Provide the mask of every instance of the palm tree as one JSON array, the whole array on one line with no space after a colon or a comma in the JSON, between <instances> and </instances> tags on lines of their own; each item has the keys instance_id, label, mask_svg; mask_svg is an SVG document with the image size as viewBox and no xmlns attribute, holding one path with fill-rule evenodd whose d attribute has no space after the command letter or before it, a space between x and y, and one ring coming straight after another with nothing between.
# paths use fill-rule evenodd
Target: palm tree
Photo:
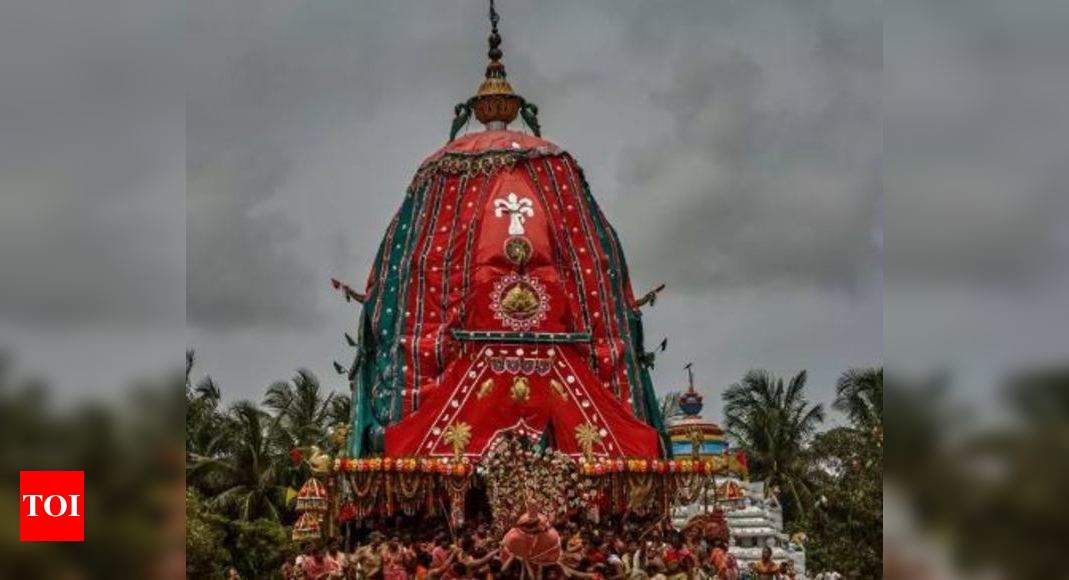
<instances>
[{"instance_id":1,"label":"palm tree","mask_svg":"<svg viewBox=\"0 0 1069 580\"><path fill-rule=\"evenodd\" d=\"M834 408L845 413L856 427L864 431L875 433L883 430L883 367L871 367L869 368L852 368L842 373L837 382L836 389L836 398L833 404Z\"/></svg>"},{"instance_id":2,"label":"palm tree","mask_svg":"<svg viewBox=\"0 0 1069 580\"><path fill-rule=\"evenodd\" d=\"M277 382L269 386L263 404L274 411L277 424L281 431L279 435L292 447L308 447L312 445L323 445L325 440L335 394L331 393L325 396L318 380L312 372L306 369L299 369L291 382Z\"/></svg>"},{"instance_id":3,"label":"palm tree","mask_svg":"<svg viewBox=\"0 0 1069 580\"><path fill-rule=\"evenodd\" d=\"M818 404L809 404L805 396L806 371L801 371L785 385L783 379L774 377L768 371L755 369L746 373L741 381L730 386L724 393L726 427L748 454L751 475L765 480L767 486L780 491L786 521L802 514L803 506L809 505L810 492L806 477L807 469L806 445L818 426L824 419L824 408Z\"/></svg>"},{"instance_id":4,"label":"palm tree","mask_svg":"<svg viewBox=\"0 0 1069 580\"><path fill-rule=\"evenodd\" d=\"M280 461L278 453L271 447L268 436L267 416L250 401L240 401L231 407L226 417L228 436L223 439L222 447L218 457L192 456L187 475L194 479L203 479L219 491L210 501L214 507L226 511L243 520L252 520L260 518L279 519L280 513L279 508L285 498L285 486L279 483Z\"/></svg>"},{"instance_id":5,"label":"palm tree","mask_svg":"<svg viewBox=\"0 0 1069 580\"><path fill-rule=\"evenodd\" d=\"M352 403L352 398L342 395L336 394L331 402L330 409L328 415L328 423L333 426L340 424L348 425L351 421Z\"/></svg>"},{"instance_id":6,"label":"palm tree","mask_svg":"<svg viewBox=\"0 0 1069 580\"><path fill-rule=\"evenodd\" d=\"M191 373L194 366L194 353L190 349L186 354L185 402L186 406L186 455L196 454L206 456L213 454L213 448L218 446L225 432L223 415L219 411L219 404L221 400L221 390L210 376L206 376L195 384L191 381Z\"/></svg>"},{"instance_id":7,"label":"palm tree","mask_svg":"<svg viewBox=\"0 0 1069 580\"><path fill-rule=\"evenodd\" d=\"M187 454L212 455L218 447L226 433L224 416L219 410L219 404L221 400L221 390L210 376L204 378L191 388L187 389L186 404L186 448Z\"/></svg>"},{"instance_id":8,"label":"palm tree","mask_svg":"<svg viewBox=\"0 0 1069 580\"><path fill-rule=\"evenodd\" d=\"M680 399L682 395L682 391L672 391L664 395L660 400L661 415L666 423L671 419L678 418L684 414L680 406Z\"/></svg>"}]
</instances>

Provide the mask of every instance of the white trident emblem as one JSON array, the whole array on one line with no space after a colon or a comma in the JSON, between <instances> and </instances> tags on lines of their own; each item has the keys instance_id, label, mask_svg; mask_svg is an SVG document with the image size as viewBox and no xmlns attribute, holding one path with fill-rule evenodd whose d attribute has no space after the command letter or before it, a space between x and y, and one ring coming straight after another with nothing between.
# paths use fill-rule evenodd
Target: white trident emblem
<instances>
[{"instance_id":1,"label":"white trident emblem","mask_svg":"<svg viewBox=\"0 0 1069 580\"><path fill-rule=\"evenodd\" d=\"M494 201L495 217L501 217L506 214L510 217L510 222L508 232L511 235L525 235L524 224L526 217L533 217L534 213L532 199L525 197L519 199L515 193L509 193L506 198L499 198Z\"/></svg>"}]
</instances>

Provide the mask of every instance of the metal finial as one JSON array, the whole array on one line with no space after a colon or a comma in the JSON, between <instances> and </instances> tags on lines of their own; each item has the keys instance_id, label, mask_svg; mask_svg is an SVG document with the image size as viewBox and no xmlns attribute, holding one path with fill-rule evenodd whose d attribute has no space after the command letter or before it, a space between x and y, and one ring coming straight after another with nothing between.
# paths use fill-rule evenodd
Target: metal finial
<instances>
[{"instance_id":1,"label":"metal finial","mask_svg":"<svg viewBox=\"0 0 1069 580\"><path fill-rule=\"evenodd\" d=\"M503 55L500 47L502 39L498 31L499 16L495 8L493 0L490 0L489 18L491 23L491 30L488 40L489 49L488 54L490 61L486 71L486 78L504 78L507 76L505 72L504 66L500 61Z\"/></svg>"},{"instance_id":2,"label":"metal finial","mask_svg":"<svg viewBox=\"0 0 1069 580\"><path fill-rule=\"evenodd\" d=\"M524 122L536 136L541 136L541 128L537 118L538 108L514 92L508 81L504 65L501 61L503 54L500 48L502 40L498 30L499 17L493 0L489 0L489 17L491 29L488 39L489 50L488 52L489 62L485 70L485 77L474 96L467 101L456 105L454 109L454 118L450 131L450 141L454 140L459 131L464 127L472 114L490 130L504 130L520 113Z\"/></svg>"},{"instance_id":3,"label":"metal finial","mask_svg":"<svg viewBox=\"0 0 1069 580\"><path fill-rule=\"evenodd\" d=\"M688 378L689 390L692 391L694 390L693 371L692 369L693 363L689 361L684 367L688 374Z\"/></svg>"}]
</instances>

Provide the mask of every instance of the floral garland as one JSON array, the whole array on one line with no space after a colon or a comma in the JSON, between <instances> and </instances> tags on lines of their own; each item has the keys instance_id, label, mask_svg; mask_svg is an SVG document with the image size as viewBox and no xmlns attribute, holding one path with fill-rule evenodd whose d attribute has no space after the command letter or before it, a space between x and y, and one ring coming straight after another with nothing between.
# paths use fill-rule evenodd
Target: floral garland
<instances>
[{"instance_id":1,"label":"floral garland","mask_svg":"<svg viewBox=\"0 0 1069 580\"><path fill-rule=\"evenodd\" d=\"M540 512L552 521L558 521L570 514L590 506L596 497L594 487L588 478L580 477L575 461L559 451L539 447L525 437L505 434L494 442L480 464L479 472L486 482L490 506L496 531L501 535L513 524L526 509L528 502L534 504Z\"/></svg>"},{"instance_id":2,"label":"floral garland","mask_svg":"<svg viewBox=\"0 0 1069 580\"><path fill-rule=\"evenodd\" d=\"M398 510L410 516L423 511L433 513L447 505L452 520L462 517L464 496L474 479L485 483L497 532L502 534L525 510L530 501L553 522L584 511L588 517L598 518L601 511L651 513L679 503L689 503L707 491L717 493L712 481L713 474L730 472L730 464L723 458L663 460L642 458L572 457L555 450L542 448L533 439L507 432L497 439L482 458L402 457L337 458L332 465L340 483L336 491L342 520L367 517L374 513L392 515Z\"/></svg>"},{"instance_id":3,"label":"floral garland","mask_svg":"<svg viewBox=\"0 0 1069 580\"><path fill-rule=\"evenodd\" d=\"M620 458L614 459L599 457L574 459L559 454L583 475L590 476L598 476L616 473L701 474L714 474L732 470L723 459L715 458L696 460L689 459L669 460L634 458ZM393 458L389 457L355 458L339 458L335 460L333 471L347 473L393 472L402 473L422 473L457 476L470 475L473 471L473 462L465 457L460 463L451 458L425 457L418 458L412 457ZM485 457L481 461L484 466L487 460Z\"/></svg>"}]
</instances>

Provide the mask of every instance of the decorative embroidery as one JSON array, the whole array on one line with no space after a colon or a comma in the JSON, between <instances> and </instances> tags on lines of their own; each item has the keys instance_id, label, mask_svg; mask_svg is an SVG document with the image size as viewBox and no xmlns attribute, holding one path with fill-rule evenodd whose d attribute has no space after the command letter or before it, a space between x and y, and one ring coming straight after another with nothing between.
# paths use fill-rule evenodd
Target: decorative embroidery
<instances>
[{"instance_id":1,"label":"decorative embroidery","mask_svg":"<svg viewBox=\"0 0 1069 580\"><path fill-rule=\"evenodd\" d=\"M510 236L506 241L504 245L504 254L508 260L518 267L525 265L533 254L533 246L527 238L522 236Z\"/></svg>"},{"instance_id":2,"label":"decorative embroidery","mask_svg":"<svg viewBox=\"0 0 1069 580\"><path fill-rule=\"evenodd\" d=\"M458 422L449 425L444 432L443 439L445 443L451 445L455 457L458 461L471 440L472 433L472 429L469 424L462 422Z\"/></svg>"},{"instance_id":3,"label":"decorative embroidery","mask_svg":"<svg viewBox=\"0 0 1069 580\"><path fill-rule=\"evenodd\" d=\"M583 452L584 457L588 460L593 456L594 445L601 443L603 436L595 426L589 423L585 423L575 427L575 436L577 444Z\"/></svg>"},{"instance_id":4,"label":"decorative embroidery","mask_svg":"<svg viewBox=\"0 0 1069 580\"><path fill-rule=\"evenodd\" d=\"M524 224L527 217L534 217L534 211L533 201L527 197L520 198L514 193L509 193L506 198L499 198L494 200L495 216L499 218L508 215L510 219L508 231L510 236L523 236L525 233Z\"/></svg>"},{"instance_id":5,"label":"decorative embroidery","mask_svg":"<svg viewBox=\"0 0 1069 580\"><path fill-rule=\"evenodd\" d=\"M496 282L492 291L491 308L496 318L511 329L519 331L528 331L540 324L547 316L549 308L549 297L543 284L532 276L513 272L504 276Z\"/></svg>"},{"instance_id":6,"label":"decorative embroidery","mask_svg":"<svg viewBox=\"0 0 1069 580\"><path fill-rule=\"evenodd\" d=\"M567 391L561 383L555 379L550 379L550 385L557 394L562 400L567 400L568 396Z\"/></svg>"},{"instance_id":7,"label":"decorative embroidery","mask_svg":"<svg viewBox=\"0 0 1069 580\"><path fill-rule=\"evenodd\" d=\"M531 375L536 374L544 376L552 369L552 360L548 358L529 358L509 357L492 357L490 360L491 370L496 373L500 374L507 371L512 374L520 374Z\"/></svg>"},{"instance_id":8,"label":"decorative embroidery","mask_svg":"<svg viewBox=\"0 0 1069 580\"><path fill-rule=\"evenodd\" d=\"M478 174L489 175L498 170L508 167L512 167L519 161L563 154L559 147L548 145L525 149L495 149L482 151L475 153L464 153L453 151L441 153L424 162L418 170L409 189L410 193L424 179L435 173L454 174L471 176Z\"/></svg>"},{"instance_id":9,"label":"decorative embroidery","mask_svg":"<svg viewBox=\"0 0 1069 580\"><path fill-rule=\"evenodd\" d=\"M530 389L528 380L525 377L519 376L514 379L510 392L512 399L518 403L523 403L527 401L530 395Z\"/></svg>"},{"instance_id":10,"label":"decorative embroidery","mask_svg":"<svg viewBox=\"0 0 1069 580\"><path fill-rule=\"evenodd\" d=\"M590 342L591 334L587 332L564 333L544 332L473 331L473 330L452 329L451 334L455 339L460 341L530 343L573 343Z\"/></svg>"},{"instance_id":11,"label":"decorative embroidery","mask_svg":"<svg viewBox=\"0 0 1069 580\"><path fill-rule=\"evenodd\" d=\"M493 389L495 385L493 378L487 378L481 385L477 393L476 398L481 400L490 393Z\"/></svg>"}]
</instances>

